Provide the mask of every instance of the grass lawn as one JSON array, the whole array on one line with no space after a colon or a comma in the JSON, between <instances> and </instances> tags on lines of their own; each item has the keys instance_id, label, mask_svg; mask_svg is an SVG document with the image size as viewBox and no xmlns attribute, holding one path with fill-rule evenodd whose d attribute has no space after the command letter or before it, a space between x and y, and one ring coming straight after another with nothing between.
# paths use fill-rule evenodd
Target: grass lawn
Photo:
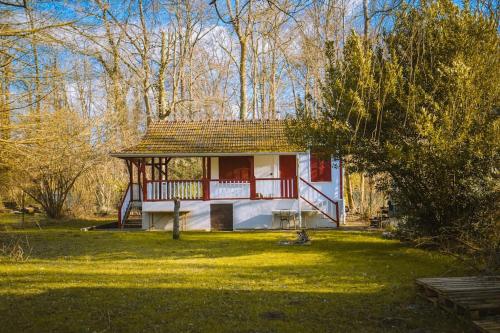
<instances>
[{"instance_id":1,"label":"grass lawn","mask_svg":"<svg viewBox=\"0 0 500 333\"><path fill-rule=\"evenodd\" d=\"M20 216L0 215L0 230L4 228L3 237L26 234L33 248L29 261L19 263L0 256L0 332L296 332L462 332L470 329L454 317L415 297L414 279L418 277L464 274L461 266L450 258L431 252L406 247L395 241L383 240L378 233L333 231L312 232L312 246L278 246L278 240L293 237L294 233L280 232L211 233L194 232L183 233L181 241L172 241L170 233L146 232L79 231L80 227L101 222L76 220L43 223L41 230L29 223L23 228L16 227Z\"/></svg>"}]
</instances>

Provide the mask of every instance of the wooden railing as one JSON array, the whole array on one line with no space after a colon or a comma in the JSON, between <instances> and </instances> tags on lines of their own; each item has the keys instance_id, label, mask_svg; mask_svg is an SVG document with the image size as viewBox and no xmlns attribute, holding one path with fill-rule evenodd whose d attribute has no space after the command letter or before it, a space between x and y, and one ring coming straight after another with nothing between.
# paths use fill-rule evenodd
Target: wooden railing
<instances>
[{"instance_id":1,"label":"wooden railing","mask_svg":"<svg viewBox=\"0 0 500 333\"><path fill-rule=\"evenodd\" d=\"M209 185L209 199L245 199L250 198L251 194L251 182L247 180L215 180L213 179L208 181Z\"/></svg>"},{"instance_id":2,"label":"wooden railing","mask_svg":"<svg viewBox=\"0 0 500 333\"><path fill-rule=\"evenodd\" d=\"M285 179L281 178L255 178L255 195L257 199L274 199L278 198L285 199L297 198L297 178L296 177L292 178Z\"/></svg>"},{"instance_id":3,"label":"wooden railing","mask_svg":"<svg viewBox=\"0 0 500 333\"><path fill-rule=\"evenodd\" d=\"M146 181L146 201L168 201L177 198L183 200L219 200L224 199L228 200L233 199L286 199L297 198L297 177L288 179L274 178L257 178L253 180L230 179L178 180Z\"/></svg>"},{"instance_id":4,"label":"wooden railing","mask_svg":"<svg viewBox=\"0 0 500 333\"><path fill-rule=\"evenodd\" d=\"M118 222L121 227L125 223L130 207L130 203L133 201L141 201L142 199L141 189L139 184L133 183L134 184L129 184L120 203L118 211Z\"/></svg>"},{"instance_id":5,"label":"wooden railing","mask_svg":"<svg viewBox=\"0 0 500 333\"><path fill-rule=\"evenodd\" d=\"M202 180L169 180L167 181L147 181L147 201L167 201L176 198L183 200L203 200L203 187Z\"/></svg>"}]
</instances>

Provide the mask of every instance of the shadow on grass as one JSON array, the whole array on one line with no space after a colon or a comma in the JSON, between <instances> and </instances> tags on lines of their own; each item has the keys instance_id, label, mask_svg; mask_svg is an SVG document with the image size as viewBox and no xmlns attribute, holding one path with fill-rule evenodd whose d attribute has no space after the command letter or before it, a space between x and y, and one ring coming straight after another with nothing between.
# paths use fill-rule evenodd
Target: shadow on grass
<instances>
[{"instance_id":1,"label":"shadow on grass","mask_svg":"<svg viewBox=\"0 0 500 333\"><path fill-rule=\"evenodd\" d=\"M292 240L296 236L292 233L230 233L188 232L183 233L180 241L173 241L170 232L117 232L101 231L83 232L64 229L34 230L18 232L27 234L34 249L31 255L31 259L47 259L89 257L93 260L154 259L166 258L171 259L204 258L224 258L259 255L265 253L285 253L296 254L319 253L329 256L334 260L342 255L377 260L380 256L384 257L398 252L404 246L396 242L381 241L378 235L351 240L345 232L332 232L313 239L312 246L281 246L277 243L282 239Z\"/></svg>"},{"instance_id":2,"label":"shadow on grass","mask_svg":"<svg viewBox=\"0 0 500 333\"><path fill-rule=\"evenodd\" d=\"M75 288L55 289L29 296L3 295L0 307L3 318L0 330L6 332L147 332L335 332L407 332L418 329L427 332L461 332L467 328L426 304L409 299L405 302L380 304L380 298L384 299L385 290L369 293L321 293L280 291L179 288Z\"/></svg>"}]
</instances>

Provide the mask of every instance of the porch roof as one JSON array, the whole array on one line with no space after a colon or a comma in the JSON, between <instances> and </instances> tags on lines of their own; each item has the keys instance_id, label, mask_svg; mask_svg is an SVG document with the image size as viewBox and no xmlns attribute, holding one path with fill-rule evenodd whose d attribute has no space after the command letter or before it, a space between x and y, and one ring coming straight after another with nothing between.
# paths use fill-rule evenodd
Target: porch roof
<instances>
[{"instance_id":1,"label":"porch roof","mask_svg":"<svg viewBox=\"0 0 500 333\"><path fill-rule=\"evenodd\" d=\"M179 156L213 155L220 154L281 153L292 153L305 152L306 148L290 141L286 132L286 120L252 120L248 121L228 120L207 120L203 121L159 121L151 124L146 133L138 144L111 154L116 157L140 157L168 155Z\"/></svg>"}]
</instances>

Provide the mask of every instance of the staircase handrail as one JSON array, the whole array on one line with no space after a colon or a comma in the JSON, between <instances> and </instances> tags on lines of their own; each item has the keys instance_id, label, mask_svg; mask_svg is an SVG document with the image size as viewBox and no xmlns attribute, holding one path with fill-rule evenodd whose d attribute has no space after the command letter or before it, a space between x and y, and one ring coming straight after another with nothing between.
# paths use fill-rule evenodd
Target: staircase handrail
<instances>
[{"instance_id":1,"label":"staircase handrail","mask_svg":"<svg viewBox=\"0 0 500 333\"><path fill-rule=\"evenodd\" d=\"M336 218L334 218L327 213L325 212L307 199L301 195L300 197L306 201L309 204L321 212L332 220L337 224L338 227L340 218L339 213L339 207L338 202L332 199L314 186L303 178L299 176L299 179L319 194L330 202L335 205L336 211Z\"/></svg>"},{"instance_id":2,"label":"staircase handrail","mask_svg":"<svg viewBox=\"0 0 500 333\"><path fill-rule=\"evenodd\" d=\"M122 218L122 212L123 206L128 195L129 197L130 195L131 186L132 185L128 184L127 189L124 193L124 194L121 200L118 210L118 225L122 227L124 215ZM130 202L130 196L129 198L129 204Z\"/></svg>"}]
</instances>

